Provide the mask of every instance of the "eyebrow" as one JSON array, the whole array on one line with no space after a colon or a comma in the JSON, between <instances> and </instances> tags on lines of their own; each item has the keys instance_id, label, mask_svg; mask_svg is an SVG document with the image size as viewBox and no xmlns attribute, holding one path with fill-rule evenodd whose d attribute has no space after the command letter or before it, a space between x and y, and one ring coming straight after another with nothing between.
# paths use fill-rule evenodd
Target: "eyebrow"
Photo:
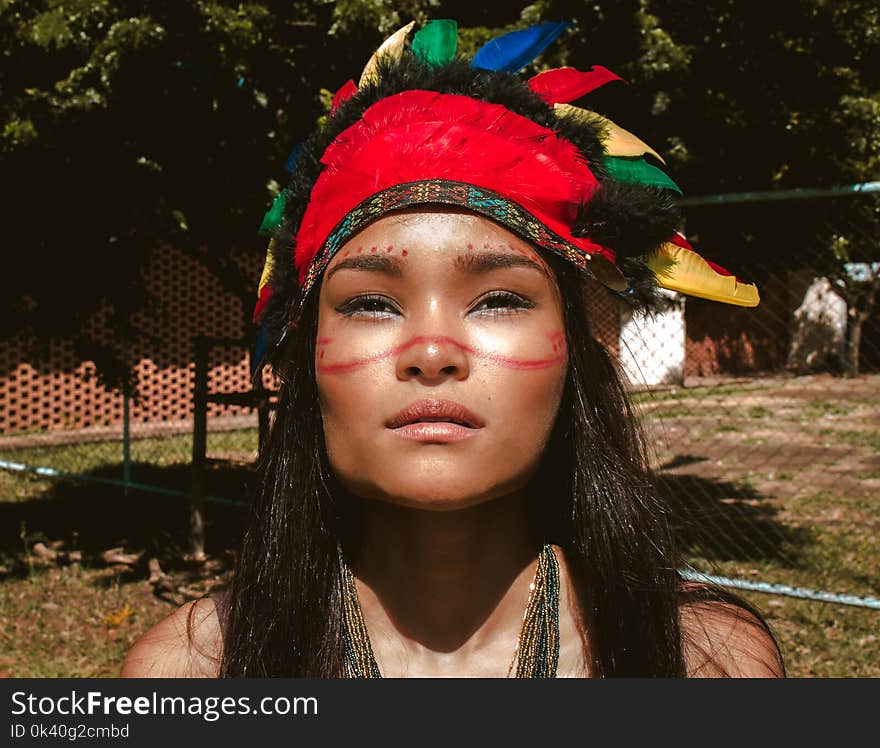
<instances>
[{"instance_id":1,"label":"eyebrow","mask_svg":"<svg viewBox=\"0 0 880 748\"><path fill-rule=\"evenodd\" d=\"M539 263L525 256L498 252L485 252L477 254L469 253L457 256L453 262L459 271L472 275L482 274L498 269L521 267L533 269L549 277L547 270ZM338 271L349 269L382 273L395 277L402 277L403 273L404 260L393 256L369 254L344 259L335 264L327 273L327 280Z\"/></svg>"},{"instance_id":2,"label":"eyebrow","mask_svg":"<svg viewBox=\"0 0 880 748\"><path fill-rule=\"evenodd\" d=\"M469 274L479 274L489 272L496 269L519 267L531 268L549 277L546 269L542 265L526 256L506 253L485 252L477 254L470 253L456 257L455 264L458 269Z\"/></svg>"},{"instance_id":3,"label":"eyebrow","mask_svg":"<svg viewBox=\"0 0 880 748\"><path fill-rule=\"evenodd\" d=\"M333 266L327 273L327 279L340 270L351 269L382 273L396 277L402 277L404 261L397 257L382 255L363 255L344 259Z\"/></svg>"}]
</instances>

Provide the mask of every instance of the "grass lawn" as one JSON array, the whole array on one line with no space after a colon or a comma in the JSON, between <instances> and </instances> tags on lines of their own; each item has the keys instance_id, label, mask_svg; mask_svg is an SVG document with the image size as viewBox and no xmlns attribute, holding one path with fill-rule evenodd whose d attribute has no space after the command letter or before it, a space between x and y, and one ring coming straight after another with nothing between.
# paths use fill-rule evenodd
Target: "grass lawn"
<instances>
[{"instance_id":1,"label":"grass lawn","mask_svg":"<svg viewBox=\"0 0 880 748\"><path fill-rule=\"evenodd\" d=\"M699 386L637 395L654 449L653 458L688 560L700 571L847 594L880 597L880 376L870 375L854 380L814 377L763 379L719 386ZM117 487L67 480L59 481L0 471L0 676L113 676L133 639L180 604L182 597L158 598L147 580L146 558L159 557L163 569L185 582L188 594L198 594L221 582L241 529L241 509L209 504L208 566L197 568L181 559L186 544L187 498L132 492L127 496ZM744 593L766 616L782 647L789 675L799 677L880 677L880 611L757 593ZM256 443L255 429L209 434L209 494L244 499L254 478L250 468ZM119 442L0 450L2 459L115 479L122 478ZM185 491L189 488L190 438L183 436L133 442L133 480ZM81 551L83 561L66 564L40 562L29 551L38 540ZM134 567L100 563L100 552L114 546L144 553Z\"/></svg>"}]
</instances>

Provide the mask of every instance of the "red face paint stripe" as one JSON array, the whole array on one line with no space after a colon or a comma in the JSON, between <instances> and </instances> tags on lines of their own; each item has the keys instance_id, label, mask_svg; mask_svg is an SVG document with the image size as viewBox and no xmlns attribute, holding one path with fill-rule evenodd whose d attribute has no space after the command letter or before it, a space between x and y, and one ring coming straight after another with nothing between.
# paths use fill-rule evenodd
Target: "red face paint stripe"
<instances>
[{"instance_id":1,"label":"red face paint stripe","mask_svg":"<svg viewBox=\"0 0 880 748\"><path fill-rule=\"evenodd\" d=\"M546 359L516 359L498 354L486 353L465 345L445 336L417 336L402 344L361 359L344 363L320 366L316 366L316 372L322 374L338 374L347 373L367 365L398 355L414 345L425 343L448 344L477 357L515 370L536 370L550 367L564 362L568 356L564 353Z\"/></svg>"},{"instance_id":2,"label":"red face paint stripe","mask_svg":"<svg viewBox=\"0 0 880 748\"><path fill-rule=\"evenodd\" d=\"M558 355L554 357L545 359L526 360L516 359L490 354L482 354L482 357L493 362L515 370L534 370L546 368L562 363L567 359L567 355Z\"/></svg>"}]
</instances>

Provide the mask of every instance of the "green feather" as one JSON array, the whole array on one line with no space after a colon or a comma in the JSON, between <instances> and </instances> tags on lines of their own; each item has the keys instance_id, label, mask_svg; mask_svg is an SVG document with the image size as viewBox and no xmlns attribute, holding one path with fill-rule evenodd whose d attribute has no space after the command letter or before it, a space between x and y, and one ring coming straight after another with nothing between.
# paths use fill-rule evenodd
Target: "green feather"
<instances>
[{"instance_id":1,"label":"green feather","mask_svg":"<svg viewBox=\"0 0 880 748\"><path fill-rule=\"evenodd\" d=\"M454 60L457 49L458 35L457 22L453 20L430 20L415 35L412 42L412 51L428 65L437 66L446 64Z\"/></svg>"},{"instance_id":2,"label":"green feather","mask_svg":"<svg viewBox=\"0 0 880 748\"><path fill-rule=\"evenodd\" d=\"M262 235L270 235L274 233L283 221L286 201L285 192L281 191L274 199L272 206L265 214L259 229L258 233Z\"/></svg>"},{"instance_id":3,"label":"green feather","mask_svg":"<svg viewBox=\"0 0 880 748\"><path fill-rule=\"evenodd\" d=\"M674 191L680 195L683 194L681 190L669 176L660 169L650 164L643 157L604 157L605 164L610 176L618 181L653 186Z\"/></svg>"}]
</instances>

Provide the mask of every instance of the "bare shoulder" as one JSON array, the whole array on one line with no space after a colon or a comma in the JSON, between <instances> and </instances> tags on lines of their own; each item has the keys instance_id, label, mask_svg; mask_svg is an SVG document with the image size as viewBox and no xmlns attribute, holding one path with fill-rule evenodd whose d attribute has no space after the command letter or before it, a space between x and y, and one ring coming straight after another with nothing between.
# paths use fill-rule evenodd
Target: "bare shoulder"
<instances>
[{"instance_id":1,"label":"bare shoulder","mask_svg":"<svg viewBox=\"0 0 880 748\"><path fill-rule=\"evenodd\" d=\"M219 676L222 647L222 635L215 604L209 597L186 603L150 629L139 638L128 652L120 673L121 677L145 678L152 677L214 678Z\"/></svg>"},{"instance_id":2,"label":"bare shoulder","mask_svg":"<svg viewBox=\"0 0 880 748\"><path fill-rule=\"evenodd\" d=\"M782 659L776 642L764 623L750 611L733 603L719 600L703 600L684 604L681 609L681 621L686 669L689 677L727 677L776 678L785 677Z\"/></svg>"}]
</instances>

